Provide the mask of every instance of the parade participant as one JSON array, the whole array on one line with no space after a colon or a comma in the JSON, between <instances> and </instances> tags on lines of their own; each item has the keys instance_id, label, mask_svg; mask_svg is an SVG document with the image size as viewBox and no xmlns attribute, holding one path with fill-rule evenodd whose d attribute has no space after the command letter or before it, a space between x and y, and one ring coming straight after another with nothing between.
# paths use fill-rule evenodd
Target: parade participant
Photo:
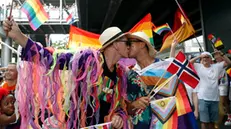
<instances>
[{"instance_id":1,"label":"parade participant","mask_svg":"<svg viewBox=\"0 0 231 129\"><path fill-rule=\"evenodd\" d=\"M57 103L57 97L53 100L50 96L54 114L53 115L59 120L57 116L61 111L65 110L69 117L67 121L67 127L84 127L100 123L111 121L113 127L118 129L122 128L127 129L127 119L125 102L124 102L126 95L126 76L124 67L116 63L122 58L127 58L129 46L126 36L118 27L109 27L100 35L99 40L103 47L99 51L91 49L82 50L75 53L60 53L55 55L42 47L22 33L17 24L11 19L9 20L5 20L3 24L4 29L13 40L24 48L22 55L23 60L32 61L36 63L37 71L38 73L44 70L39 68L41 65L45 66L46 72L38 75L45 75L51 67L51 73L53 78L55 78L54 82L49 82L55 86L47 86L48 89L45 89L46 85L38 87L41 89L34 87L32 88L37 89L32 92L44 90L41 94L37 94L39 99L38 104L43 111L48 95L58 96L53 91L63 87L64 91L69 93L64 93L65 99L63 110ZM61 76L58 71L61 69L65 70L66 67L73 72L67 75L71 75L67 81L75 84L62 86L64 84L56 85L62 82L57 80L61 80ZM19 110L26 114L31 111L26 105L27 102L33 105L28 99L33 99L35 95L30 93L25 95L28 97L25 103L19 100ZM22 126L27 127L26 123L32 118L28 115L21 114L25 116L22 120ZM38 79L44 84L47 79L42 76L38 76L44 79ZM27 111L22 110L22 105L20 110L20 104L26 106ZM19 90L26 87L20 86ZM44 92L48 92L44 96ZM28 65L34 65L33 63ZM59 110L57 112L57 106ZM32 90L28 88L27 90ZM33 79L31 79L32 83Z\"/></svg>"},{"instance_id":2,"label":"parade participant","mask_svg":"<svg viewBox=\"0 0 231 129\"><path fill-rule=\"evenodd\" d=\"M219 77L219 93L220 97L219 106L219 115L218 126L223 122L224 114L226 114L227 114L228 118L226 122L225 121L225 125L231 125L231 117L230 108L228 102L228 97L229 81L228 76L226 72L225 68L224 68ZM214 52L214 58L217 63L224 61L223 57L220 52L216 52L215 54ZM227 113L224 113L224 108L226 112Z\"/></svg>"},{"instance_id":3,"label":"parade participant","mask_svg":"<svg viewBox=\"0 0 231 129\"><path fill-rule=\"evenodd\" d=\"M156 51L151 44L147 35L143 32L135 32L129 36L129 40L131 44L130 48L129 57L136 59L137 63L129 72L128 77L128 88L127 92L128 96L128 112L130 116L131 114L133 125L134 123L134 129L139 129L143 128L148 129L148 128L153 129L157 129L162 128L167 121L163 122L159 116L152 114L154 113L150 103L150 92L153 88L159 86L156 86L158 81L165 72L168 66L171 62L173 58L170 58L163 61L155 57ZM172 114L169 112L165 112L165 115L170 117L174 119L178 119L178 122L172 122L175 124L169 124L168 128L177 129L175 128L182 129L195 129L196 127L195 121L195 117L191 117L188 120L187 111L186 114L174 114L177 112L172 112ZM161 80L159 84L163 83L167 79L172 75L167 72L166 73ZM153 97L158 100L170 97L165 97L158 93ZM183 89L184 89L182 83L176 81L178 84L174 83ZM188 106L186 110L191 111L191 108L188 100L187 99ZM170 96L174 98L174 96L178 97L173 91ZM144 111L140 113L138 112L141 108ZM180 106L175 108L180 110ZM192 124L192 126L188 127L188 124ZM189 120L190 119L194 119L193 122ZM167 111L172 110L171 108ZM174 49L173 53L176 51ZM186 96L186 90L185 93ZM178 78L173 78L176 79Z\"/></svg>"}]
</instances>

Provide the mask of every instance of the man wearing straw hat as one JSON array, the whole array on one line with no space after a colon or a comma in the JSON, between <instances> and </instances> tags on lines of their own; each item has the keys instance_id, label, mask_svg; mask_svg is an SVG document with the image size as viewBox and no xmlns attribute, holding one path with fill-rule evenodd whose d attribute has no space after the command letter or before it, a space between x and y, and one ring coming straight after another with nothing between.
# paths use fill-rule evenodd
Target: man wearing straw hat
<instances>
[{"instance_id":1,"label":"man wearing straw hat","mask_svg":"<svg viewBox=\"0 0 231 129\"><path fill-rule=\"evenodd\" d=\"M143 32L135 32L129 36L129 40L131 44L130 48L129 57L136 59L137 63L129 72L128 77L128 88L127 92L128 96L128 112L131 116L132 121L134 125L134 129L148 128L157 129L164 127L168 121L167 119L163 120L157 115L152 114L154 113L152 106L153 99L157 99L157 101L165 102L166 99L172 100L171 99L175 100L175 91L172 91L169 97L162 97L164 96L161 92L161 88L158 93L152 93L153 87L159 86L164 82L170 79L171 74L167 72L163 77L164 72L165 73L166 69L171 62L173 58L170 58L163 61L159 59L155 58L156 54L156 50L154 48L151 44L147 35ZM195 124L195 118L190 116L194 121L189 121L189 116L184 116L188 113L186 111L186 114L182 114L178 113L175 118L178 119L178 122L172 122L172 124L169 124L168 128L175 129L196 129ZM165 112L162 116L169 115L169 121L176 112ZM177 80L177 76L172 76L171 79L173 80ZM176 110L181 110L181 106L176 106ZM178 83L182 88L181 82ZM187 124L193 124L189 127ZM177 86L176 83L173 85ZM187 108L192 108L190 106ZM172 108L168 110L173 110ZM159 111L155 111L155 113ZM168 107L171 108L173 107ZM160 115L161 117L161 112Z\"/></svg>"},{"instance_id":2,"label":"man wearing straw hat","mask_svg":"<svg viewBox=\"0 0 231 129\"><path fill-rule=\"evenodd\" d=\"M128 40L126 37L127 34L123 33L118 27L111 27L105 30L100 36L99 40L103 47L98 51L90 49L80 51L73 53L59 53L53 56L51 52L42 47L23 34L16 23L12 20L5 20L3 24L3 28L13 40L24 48L22 55L22 59L36 62L36 69L41 69L39 70L31 69L32 73L36 72L38 77L34 78L45 78L37 81L44 85L48 83L48 90L42 86L37 87L33 87L32 93L39 97L36 91L43 91L40 97L37 105L38 105L42 115L44 110L44 106L47 99L53 103L53 114L59 122L65 123L70 127L84 127L101 123L109 122L113 127L118 129L122 128L127 129L127 117L124 99L126 96L126 76L124 67L117 63L120 58L127 58L129 50ZM31 116L27 116L26 110L32 113L30 108L36 111L33 106L27 106L34 104L27 101L18 100L20 104L19 107L22 116L22 128L27 127L29 120L31 125L36 126L33 122ZM48 96L47 95L53 94L53 96L58 98L56 93L51 92L56 90L63 86L64 90L64 105L57 105L56 101ZM48 75L50 74L54 75L51 79L55 78L55 85L51 87L51 84L46 81L49 76L44 77L44 75ZM60 72L54 72L60 69L64 69L62 70L71 73L63 77L67 80L62 79ZM23 74L27 74L26 70L34 66L34 64L26 64L20 69L24 69ZM57 117L64 109L66 114L68 114L68 120L62 119L61 117ZM34 97L29 94L19 93L20 94L17 98L23 95L29 99L34 100ZM29 87L27 81L21 88L19 85L19 89ZM30 80L31 76L23 76ZM59 82L65 82L69 82L64 84ZM42 68L46 69L44 73ZM31 91L31 88L26 89ZM63 100L62 96L60 101ZM66 70L67 68L72 70ZM22 79L26 78L19 78ZM33 77L32 82L33 84Z\"/></svg>"}]
</instances>

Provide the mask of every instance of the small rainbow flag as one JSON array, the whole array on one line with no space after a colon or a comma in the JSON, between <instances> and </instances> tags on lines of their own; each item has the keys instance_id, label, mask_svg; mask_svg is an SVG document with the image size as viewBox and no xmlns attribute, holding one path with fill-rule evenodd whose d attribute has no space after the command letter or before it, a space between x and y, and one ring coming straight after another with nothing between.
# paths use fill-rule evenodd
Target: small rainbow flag
<instances>
[{"instance_id":1,"label":"small rainbow flag","mask_svg":"<svg viewBox=\"0 0 231 129\"><path fill-rule=\"evenodd\" d=\"M45 10L44 10L43 6L40 1L41 0L28 0L22 5L21 10L22 11L26 14L29 21L29 23L32 29L35 31L46 21L47 21L49 17Z\"/></svg>"},{"instance_id":2,"label":"small rainbow flag","mask_svg":"<svg viewBox=\"0 0 231 129\"><path fill-rule=\"evenodd\" d=\"M155 28L156 29L153 29L154 32L160 35L163 31L171 31L171 30L168 24L167 23L165 24L160 26Z\"/></svg>"},{"instance_id":3,"label":"small rainbow flag","mask_svg":"<svg viewBox=\"0 0 231 129\"><path fill-rule=\"evenodd\" d=\"M89 47L93 48L98 49L102 47L98 39L100 35L98 34L93 33L83 30L72 25L70 26L69 39L69 43L67 44L67 48L74 49L81 47Z\"/></svg>"}]
</instances>

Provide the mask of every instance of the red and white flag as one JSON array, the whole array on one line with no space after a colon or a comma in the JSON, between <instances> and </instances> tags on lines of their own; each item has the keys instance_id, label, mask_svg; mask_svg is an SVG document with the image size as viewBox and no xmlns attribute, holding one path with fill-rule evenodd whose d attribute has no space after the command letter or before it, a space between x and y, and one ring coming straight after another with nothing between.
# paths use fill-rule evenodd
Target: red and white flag
<instances>
[{"instance_id":1,"label":"red and white flag","mask_svg":"<svg viewBox=\"0 0 231 129\"><path fill-rule=\"evenodd\" d=\"M173 74L177 74L178 78L193 88L195 88L198 84L200 79L197 74L193 66L186 58L184 54L180 51L177 55L173 61L169 66L167 69L167 71Z\"/></svg>"}]
</instances>

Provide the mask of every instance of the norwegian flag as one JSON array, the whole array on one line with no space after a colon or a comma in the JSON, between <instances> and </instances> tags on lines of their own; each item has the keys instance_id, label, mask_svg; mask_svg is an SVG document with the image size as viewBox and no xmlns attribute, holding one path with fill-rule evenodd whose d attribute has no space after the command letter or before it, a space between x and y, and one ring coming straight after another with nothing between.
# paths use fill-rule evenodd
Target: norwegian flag
<instances>
[{"instance_id":1,"label":"norwegian flag","mask_svg":"<svg viewBox=\"0 0 231 129\"><path fill-rule=\"evenodd\" d=\"M184 54L180 51L177 55L173 61L169 66L167 69L167 71L173 74L177 74L178 78L193 88L195 88L198 84L200 79L197 74L193 66L186 58Z\"/></svg>"},{"instance_id":2,"label":"norwegian flag","mask_svg":"<svg viewBox=\"0 0 231 129\"><path fill-rule=\"evenodd\" d=\"M70 25L77 21L77 19L73 17L73 15L69 13L70 12L66 9L64 9L66 12L68 16L66 19L66 22Z\"/></svg>"},{"instance_id":3,"label":"norwegian flag","mask_svg":"<svg viewBox=\"0 0 231 129\"><path fill-rule=\"evenodd\" d=\"M75 20L72 15L71 13L66 19L66 22L69 24L71 24L75 22Z\"/></svg>"}]
</instances>

